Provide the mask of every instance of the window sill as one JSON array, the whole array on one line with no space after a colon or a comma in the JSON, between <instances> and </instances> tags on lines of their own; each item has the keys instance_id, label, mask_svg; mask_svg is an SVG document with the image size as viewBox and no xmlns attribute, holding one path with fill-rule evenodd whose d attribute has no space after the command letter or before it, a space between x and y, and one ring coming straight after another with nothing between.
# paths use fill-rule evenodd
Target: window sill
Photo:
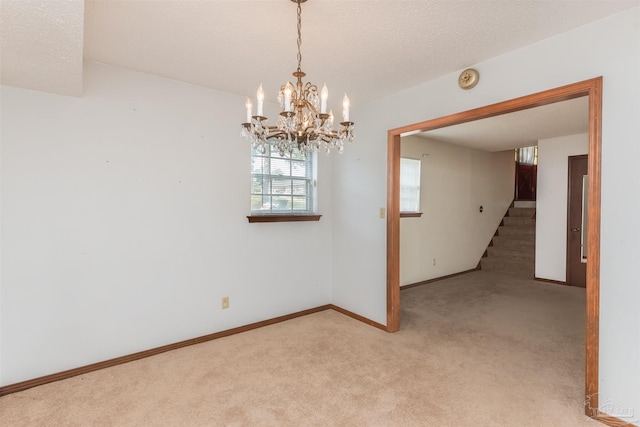
<instances>
[{"instance_id":1,"label":"window sill","mask_svg":"<svg viewBox=\"0 0 640 427\"><path fill-rule=\"evenodd\" d=\"M279 222L288 222L311 221L319 221L321 215L299 215L277 214L270 214L266 215L253 215L247 216L248 222L251 223Z\"/></svg>"},{"instance_id":2,"label":"window sill","mask_svg":"<svg viewBox=\"0 0 640 427\"><path fill-rule=\"evenodd\" d=\"M421 217L423 213L421 212L400 212L400 218L408 218L417 217Z\"/></svg>"}]
</instances>

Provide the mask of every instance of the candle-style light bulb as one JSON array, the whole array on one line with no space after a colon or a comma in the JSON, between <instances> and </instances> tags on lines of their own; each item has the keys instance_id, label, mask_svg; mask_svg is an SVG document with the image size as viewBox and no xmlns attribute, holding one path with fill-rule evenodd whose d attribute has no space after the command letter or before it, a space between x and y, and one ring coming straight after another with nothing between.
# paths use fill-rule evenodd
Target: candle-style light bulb
<instances>
[{"instance_id":1,"label":"candle-style light bulb","mask_svg":"<svg viewBox=\"0 0 640 427\"><path fill-rule=\"evenodd\" d=\"M325 83L321 91L321 106L320 113L322 114L326 114L327 101L328 97L328 91L327 87Z\"/></svg>"},{"instance_id":2,"label":"candle-style light bulb","mask_svg":"<svg viewBox=\"0 0 640 427\"><path fill-rule=\"evenodd\" d=\"M349 122L349 111L350 103L349 99L345 93L343 100L343 121L345 122Z\"/></svg>"},{"instance_id":3,"label":"candle-style light bulb","mask_svg":"<svg viewBox=\"0 0 640 427\"><path fill-rule=\"evenodd\" d=\"M263 116L263 112L264 92L261 83L257 92L257 103L258 101L257 108L257 116Z\"/></svg>"},{"instance_id":4,"label":"candle-style light bulb","mask_svg":"<svg viewBox=\"0 0 640 427\"><path fill-rule=\"evenodd\" d=\"M251 122L252 116L252 104L250 99L248 97L245 106L246 104L246 122L249 123Z\"/></svg>"},{"instance_id":5,"label":"candle-style light bulb","mask_svg":"<svg viewBox=\"0 0 640 427\"><path fill-rule=\"evenodd\" d=\"M284 92L284 111L286 112L290 112L291 110L291 97L293 89L291 85L292 84L288 82L285 87Z\"/></svg>"}]
</instances>

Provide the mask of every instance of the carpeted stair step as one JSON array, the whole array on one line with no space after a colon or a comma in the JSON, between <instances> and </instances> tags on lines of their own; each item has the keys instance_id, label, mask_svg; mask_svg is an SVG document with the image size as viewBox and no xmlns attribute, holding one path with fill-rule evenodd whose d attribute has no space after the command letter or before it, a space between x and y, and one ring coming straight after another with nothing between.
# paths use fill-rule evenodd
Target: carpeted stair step
<instances>
[{"instance_id":1,"label":"carpeted stair step","mask_svg":"<svg viewBox=\"0 0 640 427\"><path fill-rule=\"evenodd\" d=\"M532 261L512 260L508 260L488 257L481 260L481 270L494 271L529 277L534 277L534 265Z\"/></svg>"},{"instance_id":2,"label":"carpeted stair step","mask_svg":"<svg viewBox=\"0 0 640 427\"><path fill-rule=\"evenodd\" d=\"M535 227L535 222L532 218L523 216L514 216L512 217L504 217L503 222L504 226L524 226Z\"/></svg>"},{"instance_id":3,"label":"carpeted stair step","mask_svg":"<svg viewBox=\"0 0 640 427\"><path fill-rule=\"evenodd\" d=\"M493 246L512 247L518 247L535 248L535 234L533 239L528 235L511 235L507 236L503 235L493 236Z\"/></svg>"},{"instance_id":4,"label":"carpeted stair step","mask_svg":"<svg viewBox=\"0 0 640 427\"><path fill-rule=\"evenodd\" d=\"M499 227L498 231L498 235L505 236L531 236L535 237L535 227L519 225L512 225L508 226L503 226Z\"/></svg>"},{"instance_id":5,"label":"carpeted stair step","mask_svg":"<svg viewBox=\"0 0 640 427\"><path fill-rule=\"evenodd\" d=\"M487 249L488 257L493 258L498 258L503 260L512 261L525 261L533 263L535 259L535 251L534 247L510 247L492 246Z\"/></svg>"},{"instance_id":6,"label":"carpeted stair step","mask_svg":"<svg viewBox=\"0 0 640 427\"><path fill-rule=\"evenodd\" d=\"M508 216L506 217L515 217L513 216L524 217L533 218L533 217L535 213L535 208L519 208L511 207L508 212Z\"/></svg>"}]
</instances>

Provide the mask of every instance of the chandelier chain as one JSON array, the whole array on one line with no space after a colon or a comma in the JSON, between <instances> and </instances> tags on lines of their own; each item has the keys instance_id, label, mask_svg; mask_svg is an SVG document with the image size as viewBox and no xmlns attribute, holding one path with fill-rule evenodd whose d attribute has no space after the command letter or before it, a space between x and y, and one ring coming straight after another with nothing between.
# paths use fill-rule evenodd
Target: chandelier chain
<instances>
[{"instance_id":1,"label":"chandelier chain","mask_svg":"<svg viewBox=\"0 0 640 427\"><path fill-rule=\"evenodd\" d=\"M297 3L297 50L298 48L297 56L298 66L297 71L301 71L302 54L301 53L301 3L299 0Z\"/></svg>"}]
</instances>

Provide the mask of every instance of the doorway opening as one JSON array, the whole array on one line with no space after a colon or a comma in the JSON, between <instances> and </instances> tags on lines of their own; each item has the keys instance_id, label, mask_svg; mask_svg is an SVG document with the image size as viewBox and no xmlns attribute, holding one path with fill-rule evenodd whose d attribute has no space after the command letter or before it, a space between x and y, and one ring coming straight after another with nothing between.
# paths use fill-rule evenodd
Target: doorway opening
<instances>
[{"instance_id":1,"label":"doorway opening","mask_svg":"<svg viewBox=\"0 0 640 427\"><path fill-rule=\"evenodd\" d=\"M568 163L567 232L566 280L569 285L584 287L586 286L586 270L587 252L586 244L587 240L586 225L588 218L586 214L585 203L588 201L586 184L588 180L588 155L569 156Z\"/></svg>"},{"instance_id":2,"label":"doorway opening","mask_svg":"<svg viewBox=\"0 0 640 427\"><path fill-rule=\"evenodd\" d=\"M597 419L597 412L599 336L600 239L601 185L601 129L602 107L602 77L588 80L482 107L389 130L388 134L387 171L387 331L392 332L398 331L400 327L400 154L401 135L426 131L473 121L586 96L589 100L588 151L588 167L587 190L589 195L586 208L587 218L586 226L588 235L587 250L589 257L586 270L585 400L590 399L590 405L585 406L586 415Z\"/></svg>"},{"instance_id":3,"label":"doorway opening","mask_svg":"<svg viewBox=\"0 0 640 427\"><path fill-rule=\"evenodd\" d=\"M515 174L514 201L535 201L537 193L537 156L538 146L520 148L515 150L516 169Z\"/></svg>"}]
</instances>

